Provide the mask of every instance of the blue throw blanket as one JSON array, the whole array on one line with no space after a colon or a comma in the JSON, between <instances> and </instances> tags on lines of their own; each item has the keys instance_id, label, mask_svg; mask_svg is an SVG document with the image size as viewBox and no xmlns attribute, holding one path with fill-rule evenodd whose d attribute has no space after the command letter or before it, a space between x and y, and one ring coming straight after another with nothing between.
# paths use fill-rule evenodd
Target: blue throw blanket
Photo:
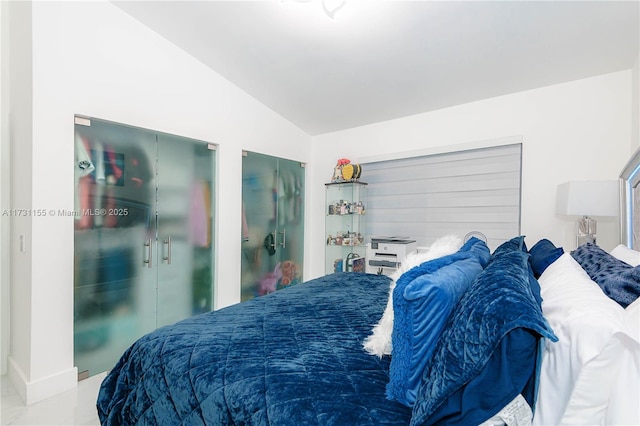
<instances>
[{"instance_id":1,"label":"blue throw blanket","mask_svg":"<svg viewBox=\"0 0 640 426\"><path fill-rule=\"evenodd\" d=\"M543 316L540 306L539 287L529 266L528 255L523 249L523 237L519 237L496 249L487 267L477 278L462 298L442 334L430 363L425 369L414 407L411 425L452 424L478 424L493 416L517 395L529 388L529 403L533 404L534 384L534 372L537 358L538 338L542 336L558 341Z\"/></svg>"},{"instance_id":2,"label":"blue throw blanket","mask_svg":"<svg viewBox=\"0 0 640 426\"><path fill-rule=\"evenodd\" d=\"M98 412L102 424L115 425L179 424L190 425L362 425L409 424L411 409L385 398L385 387L388 380L389 360L370 356L362 350L362 343L384 311L390 282L388 277L355 273L341 273L327 276L217 311L200 315L150 333L133 344L122 356L103 382L97 401Z\"/></svg>"},{"instance_id":3,"label":"blue throw blanket","mask_svg":"<svg viewBox=\"0 0 640 426\"><path fill-rule=\"evenodd\" d=\"M595 244L591 243L586 243L571 252L572 257L576 260L587 273L593 281L597 283L608 297L617 302L622 308L626 308L640 296L640 266L634 267L614 257Z\"/></svg>"}]
</instances>

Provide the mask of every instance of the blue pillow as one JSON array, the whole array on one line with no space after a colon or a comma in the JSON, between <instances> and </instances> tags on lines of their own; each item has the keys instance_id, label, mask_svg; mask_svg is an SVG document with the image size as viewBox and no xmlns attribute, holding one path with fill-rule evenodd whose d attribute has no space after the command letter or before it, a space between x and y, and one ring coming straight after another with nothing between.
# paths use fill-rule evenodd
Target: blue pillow
<instances>
[{"instance_id":1,"label":"blue pillow","mask_svg":"<svg viewBox=\"0 0 640 426\"><path fill-rule=\"evenodd\" d=\"M392 356L390 366L390 380L385 391L388 397L410 407L415 401L423 371L435 348L438 339L451 313L472 282L488 263L490 255L489 249L483 241L472 237L457 253L426 262L402 275L398 280L393 294L394 320L392 338Z\"/></svg>"},{"instance_id":2,"label":"blue pillow","mask_svg":"<svg viewBox=\"0 0 640 426\"><path fill-rule=\"evenodd\" d=\"M522 394L532 407L535 401L536 367L540 359L539 342L541 335L557 342L556 337L543 316L540 306L539 289L528 261L529 255L523 250L524 242L521 236L502 244L494 253L489 263L463 296L443 331L430 361L425 368L412 414L411 425L439 424L456 425L479 424L493 416L518 394Z\"/></svg>"},{"instance_id":3,"label":"blue pillow","mask_svg":"<svg viewBox=\"0 0 640 426\"><path fill-rule=\"evenodd\" d=\"M491 261L505 253L516 251L521 251L525 253L528 253L526 245L524 241L525 236L517 236L503 243L498 247L494 251L491 255L490 261Z\"/></svg>"},{"instance_id":4,"label":"blue pillow","mask_svg":"<svg viewBox=\"0 0 640 426\"><path fill-rule=\"evenodd\" d=\"M586 243L571 252L572 257L577 261L590 277L594 281L598 284L606 295L615 301L624 308L634 302L640 295L640 266L634 267L612 256L593 243Z\"/></svg>"},{"instance_id":5,"label":"blue pillow","mask_svg":"<svg viewBox=\"0 0 640 426\"><path fill-rule=\"evenodd\" d=\"M547 267L557 260L564 252L563 247L556 247L552 242L547 239L542 239L535 244L529 251L530 256L529 261L533 270L536 279L540 277Z\"/></svg>"}]
</instances>

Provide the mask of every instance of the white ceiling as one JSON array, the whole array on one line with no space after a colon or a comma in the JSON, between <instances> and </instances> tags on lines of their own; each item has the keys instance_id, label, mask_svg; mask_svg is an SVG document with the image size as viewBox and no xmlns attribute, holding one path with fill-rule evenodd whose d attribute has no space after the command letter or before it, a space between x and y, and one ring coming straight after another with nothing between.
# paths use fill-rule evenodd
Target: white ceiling
<instances>
[{"instance_id":1,"label":"white ceiling","mask_svg":"<svg viewBox=\"0 0 640 426\"><path fill-rule=\"evenodd\" d=\"M472 101L632 68L640 50L639 1L368 1L348 0L332 21L323 11L321 0L210 1L115 1L118 6L311 135L315 135L429 111ZM325 0L327 7L334 8L343 0Z\"/></svg>"}]
</instances>

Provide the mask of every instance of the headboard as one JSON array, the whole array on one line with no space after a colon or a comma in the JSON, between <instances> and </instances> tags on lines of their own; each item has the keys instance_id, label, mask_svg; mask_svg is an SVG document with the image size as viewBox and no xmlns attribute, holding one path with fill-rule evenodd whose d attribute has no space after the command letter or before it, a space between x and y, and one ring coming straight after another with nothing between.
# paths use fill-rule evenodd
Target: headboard
<instances>
[{"instance_id":1,"label":"headboard","mask_svg":"<svg viewBox=\"0 0 640 426\"><path fill-rule=\"evenodd\" d=\"M620 176L621 185L620 186L621 218L620 216L621 233L620 238L622 243L635 250L640 250L640 149L638 149L625 166Z\"/></svg>"}]
</instances>

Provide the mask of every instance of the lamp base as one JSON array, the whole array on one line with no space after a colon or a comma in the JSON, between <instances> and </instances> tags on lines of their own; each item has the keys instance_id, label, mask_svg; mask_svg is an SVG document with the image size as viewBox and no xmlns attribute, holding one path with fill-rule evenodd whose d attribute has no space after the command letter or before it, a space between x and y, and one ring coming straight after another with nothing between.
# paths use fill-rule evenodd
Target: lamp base
<instances>
[{"instance_id":1,"label":"lamp base","mask_svg":"<svg viewBox=\"0 0 640 426\"><path fill-rule=\"evenodd\" d=\"M597 222L593 219L587 216L585 216L577 222L577 230L576 245L580 246L587 243L591 243L596 244L596 236Z\"/></svg>"},{"instance_id":2,"label":"lamp base","mask_svg":"<svg viewBox=\"0 0 640 426\"><path fill-rule=\"evenodd\" d=\"M596 243L596 236L594 235L578 235L576 238L576 246L578 247L587 243L597 244Z\"/></svg>"}]
</instances>

